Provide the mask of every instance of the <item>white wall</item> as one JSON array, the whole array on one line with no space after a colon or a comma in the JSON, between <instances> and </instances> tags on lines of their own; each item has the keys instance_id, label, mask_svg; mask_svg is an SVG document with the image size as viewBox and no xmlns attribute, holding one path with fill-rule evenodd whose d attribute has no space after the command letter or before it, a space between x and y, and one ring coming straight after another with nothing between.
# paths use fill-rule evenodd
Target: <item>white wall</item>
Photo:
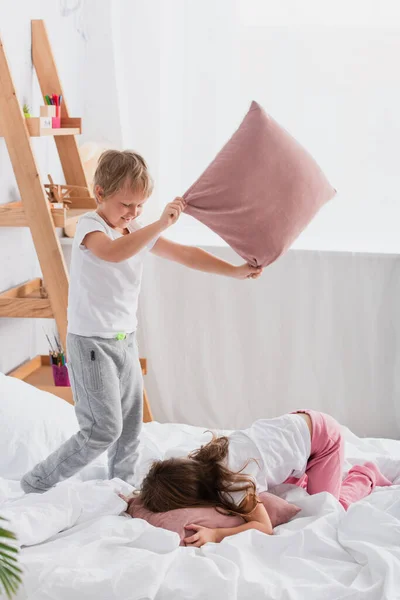
<instances>
[{"instance_id":1,"label":"white wall","mask_svg":"<svg viewBox=\"0 0 400 600\"><path fill-rule=\"evenodd\" d=\"M241 80L248 99L255 98L312 153L338 191L337 198L321 212L297 242L294 247L379 252L400 252L398 225L400 215L398 192L400 181L400 171L398 163L398 139L400 131L400 71L398 67L398 58L400 54L400 26L396 29L381 29L346 27L271 27L258 25L243 29L241 43Z\"/></svg>"},{"instance_id":2,"label":"white wall","mask_svg":"<svg viewBox=\"0 0 400 600\"><path fill-rule=\"evenodd\" d=\"M130 98L135 107L126 118L123 143L136 148L147 157L156 180L155 195L146 208L145 219L153 220L167 201L183 193L212 159L239 123L253 99L257 100L312 153L338 191L336 199L325 207L295 243L294 248L380 252L400 252L397 230L399 215L397 195L400 179L397 157L397 142L399 130L400 71L397 64L400 51L400 6L394 0L338 1L331 5L327 1L265 0L168 0L147 2L122 0L115 5L122 33L118 41L120 66L126 98ZM185 218L169 234L175 239L217 244L222 242L193 219Z\"/></svg>"}]
</instances>

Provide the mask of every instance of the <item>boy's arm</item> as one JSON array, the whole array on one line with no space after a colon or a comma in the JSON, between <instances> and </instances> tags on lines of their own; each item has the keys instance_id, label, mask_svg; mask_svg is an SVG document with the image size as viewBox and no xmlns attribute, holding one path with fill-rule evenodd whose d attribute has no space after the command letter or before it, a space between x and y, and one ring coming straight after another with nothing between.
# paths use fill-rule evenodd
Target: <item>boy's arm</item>
<instances>
[{"instance_id":1,"label":"boy's arm","mask_svg":"<svg viewBox=\"0 0 400 600\"><path fill-rule=\"evenodd\" d=\"M233 277L241 279L250 278L256 278L260 276L262 272L261 267L254 267L246 263L239 266L235 266L199 248L175 243L162 237L160 237L152 248L151 252L160 257L171 260L183 265L200 271Z\"/></svg>"},{"instance_id":2,"label":"boy's arm","mask_svg":"<svg viewBox=\"0 0 400 600\"><path fill-rule=\"evenodd\" d=\"M139 252L153 239L166 229L177 221L184 207L184 200L177 198L172 202L167 204L159 220L138 230L114 240L108 237L105 233L98 231L94 231L87 234L82 241L82 244L100 259L111 262L120 262L133 256Z\"/></svg>"},{"instance_id":3,"label":"boy's arm","mask_svg":"<svg viewBox=\"0 0 400 600\"><path fill-rule=\"evenodd\" d=\"M82 244L100 259L111 262L120 262L129 258L141 251L151 240L164 230L159 221L156 222L115 240L113 240L104 233L99 231L89 232L83 240Z\"/></svg>"}]
</instances>

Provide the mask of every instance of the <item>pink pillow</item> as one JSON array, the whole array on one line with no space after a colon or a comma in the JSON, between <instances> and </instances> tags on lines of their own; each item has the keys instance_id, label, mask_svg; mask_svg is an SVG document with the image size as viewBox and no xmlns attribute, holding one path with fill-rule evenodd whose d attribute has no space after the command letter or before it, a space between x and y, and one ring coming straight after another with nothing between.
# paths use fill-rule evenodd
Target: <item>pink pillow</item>
<instances>
[{"instance_id":1,"label":"pink pillow","mask_svg":"<svg viewBox=\"0 0 400 600\"><path fill-rule=\"evenodd\" d=\"M211 528L217 528L234 527L244 523L243 517L232 515L225 515L218 512L215 508L209 507L205 507L178 509L169 511L162 513L154 513L144 508L141 503L140 496L130 500L127 512L133 518L139 518L144 520L156 527L160 527L178 533L181 540L181 545L184 545L182 540L192 532L187 527L187 525L196 524ZM291 519L301 510L298 506L289 503L283 499L267 492L262 492L259 496L265 507L270 517L273 528L287 522Z\"/></svg>"},{"instance_id":2,"label":"pink pillow","mask_svg":"<svg viewBox=\"0 0 400 600\"><path fill-rule=\"evenodd\" d=\"M237 130L200 177L187 191L184 195L188 205L185 212L205 224L226 241L244 260L253 265L267 266L286 251L323 205L335 195L336 191L330 184L313 158L296 140L267 114L258 103L253 101L248 112Z\"/></svg>"},{"instance_id":3,"label":"pink pillow","mask_svg":"<svg viewBox=\"0 0 400 600\"><path fill-rule=\"evenodd\" d=\"M258 496L264 505L269 515L273 527L276 527L289 521L300 512L301 508L294 504L290 503L276 495L266 492L261 492Z\"/></svg>"}]
</instances>

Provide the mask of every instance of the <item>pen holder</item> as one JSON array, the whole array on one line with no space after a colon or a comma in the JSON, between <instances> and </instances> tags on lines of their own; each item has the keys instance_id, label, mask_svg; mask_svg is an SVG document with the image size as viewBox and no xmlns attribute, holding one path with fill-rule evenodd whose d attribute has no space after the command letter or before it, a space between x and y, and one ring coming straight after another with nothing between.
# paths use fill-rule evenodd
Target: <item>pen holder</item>
<instances>
[{"instance_id":1,"label":"pen holder","mask_svg":"<svg viewBox=\"0 0 400 600\"><path fill-rule=\"evenodd\" d=\"M70 383L67 366L65 365L56 365L52 365L53 378L55 386L70 387Z\"/></svg>"},{"instance_id":2,"label":"pen holder","mask_svg":"<svg viewBox=\"0 0 400 600\"><path fill-rule=\"evenodd\" d=\"M53 106L55 107L51 107L56 109L55 116L52 117L52 127L55 128L60 128L61 126L61 107L59 106Z\"/></svg>"}]
</instances>

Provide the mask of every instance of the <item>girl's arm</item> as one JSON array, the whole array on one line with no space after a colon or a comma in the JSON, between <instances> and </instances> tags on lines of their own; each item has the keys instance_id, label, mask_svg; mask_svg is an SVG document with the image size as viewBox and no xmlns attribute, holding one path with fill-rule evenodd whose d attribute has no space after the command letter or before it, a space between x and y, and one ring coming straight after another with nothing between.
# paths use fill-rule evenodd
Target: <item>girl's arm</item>
<instances>
[{"instance_id":1,"label":"girl's arm","mask_svg":"<svg viewBox=\"0 0 400 600\"><path fill-rule=\"evenodd\" d=\"M242 515L247 522L245 524L231 528L219 528L215 529L217 542L221 541L226 537L251 529L256 529L266 534L271 535L273 534L273 528L268 513L263 504L259 502L254 510L249 515Z\"/></svg>"},{"instance_id":2,"label":"girl's arm","mask_svg":"<svg viewBox=\"0 0 400 600\"><path fill-rule=\"evenodd\" d=\"M240 279L251 278L256 278L260 276L262 272L261 267L254 267L246 263L240 266L235 266L199 248L176 243L161 237L156 242L151 252L160 257L171 260L190 268L205 272L210 273L228 276Z\"/></svg>"},{"instance_id":3,"label":"girl's arm","mask_svg":"<svg viewBox=\"0 0 400 600\"><path fill-rule=\"evenodd\" d=\"M220 542L226 537L251 529L256 529L268 535L273 535L273 529L268 513L263 504L259 501L255 509L249 515L242 515L247 522L240 526L229 528L218 528L212 529L196 525L189 525L185 528L195 530L196 534L184 539L185 545L199 547L208 542ZM250 502L250 498L247 498L245 503Z\"/></svg>"}]
</instances>

